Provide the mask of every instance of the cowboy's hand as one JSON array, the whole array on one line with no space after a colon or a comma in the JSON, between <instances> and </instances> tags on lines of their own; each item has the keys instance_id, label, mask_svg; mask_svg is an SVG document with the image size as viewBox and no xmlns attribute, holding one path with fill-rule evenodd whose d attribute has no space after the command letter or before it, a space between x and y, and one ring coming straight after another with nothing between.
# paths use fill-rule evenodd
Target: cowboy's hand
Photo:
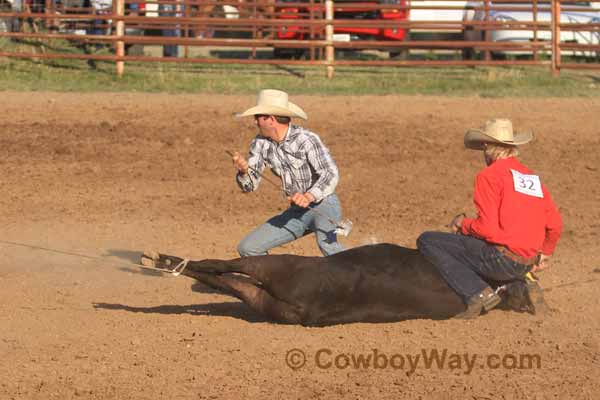
<instances>
[{"instance_id":1,"label":"cowboy's hand","mask_svg":"<svg viewBox=\"0 0 600 400\"><path fill-rule=\"evenodd\" d=\"M315 199L309 192L303 194L297 193L296 193L290 198L288 198L291 202L303 208L307 208Z\"/></svg>"},{"instance_id":2,"label":"cowboy's hand","mask_svg":"<svg viewBox=\"0 0 600 400\"><path fill-rule=\"evenodd\" d=\"M539 263L535 265L534 265L530 272L535 272L540 271L548 267L549 265L549 261L551 256L542 254L541 253Z\"/></svg>"},{"instance_id":3,"label":"cowboy's hand","mask_svg":"<svg viewBox=\"0 0 600 400\"><path fill-rule=\"evenodd\" d=\"M236 168L241 174L246 175L248 172L248 164L246 160L238 153L240 152L234 152L233 157L232 155L232 160Z\"/></svg>"},{"instance_id":4,"label":"cowboy's hand","mask_svg":"<svg viewBox=\"0 0 600 400\"><path fill-rule=\"evenodd\" d=\"M452 233L459 233L461 232L462 222L465 217L465 213L461 213L453 218L449 225L450 230L451 228Z\"/></svg>"}]
</instances>

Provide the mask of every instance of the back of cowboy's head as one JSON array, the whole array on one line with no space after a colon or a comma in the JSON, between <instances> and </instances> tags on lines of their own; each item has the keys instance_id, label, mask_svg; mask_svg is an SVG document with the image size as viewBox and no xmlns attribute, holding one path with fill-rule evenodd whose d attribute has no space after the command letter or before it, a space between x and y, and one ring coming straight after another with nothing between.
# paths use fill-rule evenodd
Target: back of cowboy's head
<instances>
[{"instance_id":1,"label":"back of cowboy's head","mask_svg":"<svg viewBox=\"0 0 600 400\"><path fill-rule=\"evenodd\" d=\"M530 132L514 132L511 120L506 118L496 118L488 120L482 127L468 129L464 137L464 143L466 148L477 150L483 150L486 144L492 144L502 146L518 146L527 143L533 139L533 134Z\"/></svg>"}]
</instances>

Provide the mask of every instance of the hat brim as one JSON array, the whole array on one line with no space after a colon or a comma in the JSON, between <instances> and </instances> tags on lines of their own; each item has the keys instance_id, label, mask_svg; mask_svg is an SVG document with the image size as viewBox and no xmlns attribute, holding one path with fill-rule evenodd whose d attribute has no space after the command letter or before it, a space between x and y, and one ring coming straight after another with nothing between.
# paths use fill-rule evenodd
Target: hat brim
<instances>
[{"instance_id":1,"label":"hat brim","mask_svg":"<svg viewBox=\"0 0 600 400\"><path fill-rule=\"evenodd\" d=\"M262 105L258 105L249 109L238 115L240 117L244 117L258 115L271 115L278 116L293 117L300 118L304 120L308 120L307 114L298 106L291 102L288 102L288 108L274 106Z\"/></svg>"},{"instance_id":2,"label":"hat brim","mask_svg":"<svg viewBox=\"0 0 600 400\"><path fill-rule=\"evenodd\" d=\"M484 150L484 143L490 143L511 146L517 146L525 144L531 141L534 137L532 132L524 132L514 133L514 137L513 141L502 141L486 134L485 132L479 129L469 129L466 133L464 139L464 144L466 148L476 150Z\"/></svg>"}]
</instances>

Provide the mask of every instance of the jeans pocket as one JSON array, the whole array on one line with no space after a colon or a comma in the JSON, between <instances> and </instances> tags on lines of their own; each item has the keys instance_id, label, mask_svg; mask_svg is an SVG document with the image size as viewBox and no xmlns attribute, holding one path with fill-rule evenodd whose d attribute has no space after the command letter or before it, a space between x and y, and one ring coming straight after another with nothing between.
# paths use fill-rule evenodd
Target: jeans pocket
<instances>
[{"instance_id":1,"label":"jeans pocket","mask_svg":"<svg viewBox=\"0 0 600 400\"><path fill-rule=\"evenodd\" d=\"M500 281L511 280L525 275L522 273L523 267L519 264L501 254L495 247L489 245L482 248L482 261L487 268L490 277Z\"/></svg>"}]
</instances>

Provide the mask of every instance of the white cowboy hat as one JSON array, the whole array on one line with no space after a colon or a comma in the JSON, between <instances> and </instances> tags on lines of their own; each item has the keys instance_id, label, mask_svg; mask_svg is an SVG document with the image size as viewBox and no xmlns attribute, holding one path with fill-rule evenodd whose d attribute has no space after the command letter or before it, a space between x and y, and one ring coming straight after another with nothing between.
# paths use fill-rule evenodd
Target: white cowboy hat
<instances>
[{"instance_id":1,"label":"white cowboy hat","mask_svg":"<svg viewBox=\"0 0 600 400\"><path fill-rule=\"evenodd\" d=\"M288 100L288 94L283 91L271 89L266 89L259 92L257 101L257 105L237 115L240 117L259 115L268 115L292 117L297 117L305 120L309 119L307 115L300 107Z\"/></svg>"},{"instance_id":2,"label":"white cowboy hat","mask_svg":"<svg viewBox=\"0 0 600 400\"><path fill-rule=\"evenodd\" d=\"M468 129L464 137L464 143L466 148L477 150L483 150L485 143L493 143L512 146L518 146L530 142L533 138L533 134L529 132L514 133L512 123L509 119L492 119L487 121L483 127Z\"/></svg>"}]
</instances>

